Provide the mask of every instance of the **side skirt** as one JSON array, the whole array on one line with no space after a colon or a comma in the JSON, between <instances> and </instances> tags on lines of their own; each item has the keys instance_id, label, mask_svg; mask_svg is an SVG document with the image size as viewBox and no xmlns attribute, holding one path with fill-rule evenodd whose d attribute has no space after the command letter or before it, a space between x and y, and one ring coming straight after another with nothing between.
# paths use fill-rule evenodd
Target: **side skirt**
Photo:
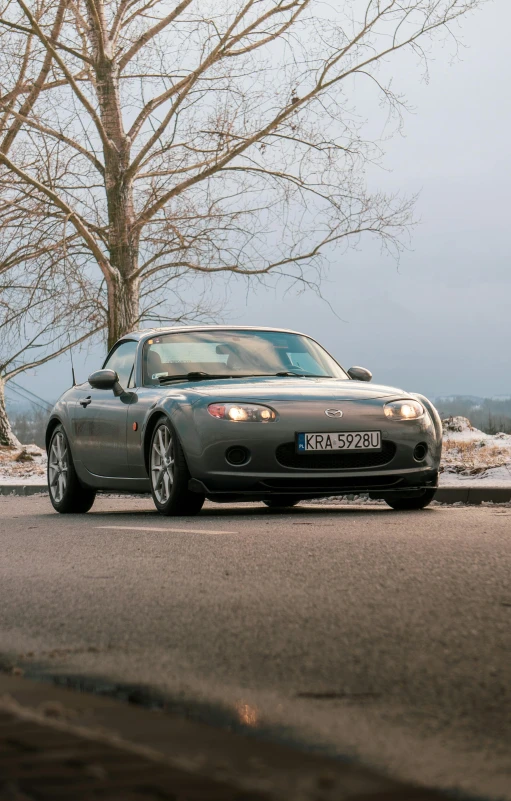
<instances>
[{"instance_id":1,"label":"side skirt","mask_svg":"<svg viewBox=\"0 0 511 801\"><path fill-rule=\"evenodd\" d=\"M122 478L99 476L92 473L79 461L75 461L74 465L81 483L89 487L99 490L116 490L121 492L144 493L150 493L151 490L149 478Z\"/></svg>"}]
</instances>

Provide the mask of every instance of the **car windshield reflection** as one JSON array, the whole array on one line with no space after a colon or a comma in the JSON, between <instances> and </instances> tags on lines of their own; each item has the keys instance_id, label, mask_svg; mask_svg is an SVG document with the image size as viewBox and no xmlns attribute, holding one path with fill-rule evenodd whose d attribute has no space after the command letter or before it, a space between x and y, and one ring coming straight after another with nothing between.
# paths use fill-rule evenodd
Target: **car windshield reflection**
<instances>
[{"instance_id":1,"label":"car windshield reflection","mask_svg":"<svg viewBox=\"0 0 511 801\"><path fill-rule=\"evenodd\" d=\"M348 380L348 375L322 347L313 340L305 336L288 332L215 329L207 331L178 332L154 337L147 341L144 351L144 384L149 385L159 385L173 381L186 380L195 381L227 378L272 377L334 378Z\"/></svg>"}]
</instances>

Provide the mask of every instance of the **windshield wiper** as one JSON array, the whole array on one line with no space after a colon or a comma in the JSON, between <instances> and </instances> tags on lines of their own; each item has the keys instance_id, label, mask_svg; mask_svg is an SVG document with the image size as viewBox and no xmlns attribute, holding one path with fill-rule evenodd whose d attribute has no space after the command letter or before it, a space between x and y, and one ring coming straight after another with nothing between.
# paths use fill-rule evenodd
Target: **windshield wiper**
<instances>
[{"instance_id":1,"label":"windshield wiper","mask_svg":"<svg viewBox=\"0 0 511 801\"><path fill-rule=\"evenodd\" d=\"M170 383L169 382L181 380L196 381L222 379L233 379L249 377L303 377L326 378L332 378L332 376L317 375L313 374L297 373L289 371L284 371L268 374L262 374L258 373L252 374L237 374L233 375L225 374L212 374L200 371L193 371L185 374L181 374L164 376L159 377L160 384Z\"/></svg>"},{"instance_id":2,"label":"windshield wiper","mask_svg":"<svg viewBox=\"0 0 511 801\"><path fill-rule=\"evenodd\" d=\"M170 381L210 381L211 379L222 378L253 378L254 376L265 375L267 373L238 373L234 375L230 375L225 373L212 373L193 372L189 373L183 373L183 375L163 375L158 379L161 384L166 384ZM268 373L268 375L275 375L275 373Z\"/></svg>"},{"instance_id":3,"label":"windshield wiper","mask_svg":"<svg viewBox=\"0 0 511 801\"><path fill-rule=\"evenodd\" d=\"M282 371L274 374L275 376L284 377L288 376L295 377L304 377L325 378L333 378L333 376L324 375L310 374L302 373L298 373L290 371Z\"/></svg>"},{"instance_id":4,"label":"windshield wiper","mask_svg":"<svg viewBox=\"0 0 511 801\"><path fill-rule=\"evenodd\" d=\"M212 374L199 371L195 372L193 371L186 374L182 374L163 376L158 377L161 384L176 380L183 380L196 381L223 378L227 379L234 376L223 374Z\"/></svg>"}]
</instances>

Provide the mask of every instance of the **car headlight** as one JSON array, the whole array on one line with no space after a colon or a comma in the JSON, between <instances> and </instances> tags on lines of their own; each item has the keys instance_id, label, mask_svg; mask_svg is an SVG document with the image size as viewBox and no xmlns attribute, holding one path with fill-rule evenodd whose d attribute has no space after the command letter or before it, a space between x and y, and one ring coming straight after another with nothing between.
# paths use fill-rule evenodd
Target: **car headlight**
<instances>
[{"instance_id":1,"label":"car headlight","mask_svg":"<svg viewBox=\"0 0 511 801\"><path fill-rule=\"evenodd\" d=\"M418 401L412 400L397 400L385 404L384 409L384 413L387 418L397 420L412 420L421 417L424 413L424 407Z\"/></svg>"},{"instance_id":2,"label":"car headlight","mask_svg":"<svg viewBox=\"0 0 511 801\"><path fill-rule=\"evenodd\" d=\"M255 404L213 403L208 406L208 411L211 416L220 419L224 419L236 422L256 422L267 423L276 420L276 414L274 410L266 406Z\"/></svg>"}]
</instances>

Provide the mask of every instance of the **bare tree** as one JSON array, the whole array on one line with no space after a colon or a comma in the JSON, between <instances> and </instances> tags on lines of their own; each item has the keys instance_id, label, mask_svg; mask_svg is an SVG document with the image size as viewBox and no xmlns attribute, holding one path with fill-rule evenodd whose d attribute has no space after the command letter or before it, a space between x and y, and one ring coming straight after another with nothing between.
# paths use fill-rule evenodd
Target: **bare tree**
<instances>
[{"instance_id":1,"label":"bare tree","mask_svg":"<svg viewBox=\"0 0 511 801\"><path fill-rule=\"evenodd\" d=\"M108 300L105 282L96 262L68 217L61 214L45 193L28 191L25 182L4 171L0 176L0 445L20 446L10 427L5 404L5 385L25 370L36 368L72 348L91 340L107 327ZM4 113L0 115L0 153L12 156L34 171L40 181L47 187L55 187L59 177L68 170L68 152L60 147L61 142L38 142L35 149L31 147L34 143L26 139L22 118L31 111L41 92L53 87L47 81L51 72L52 54L46 50L39 65L33 63L33 37L27 35L23 52L18 50L20 44L9 29L0 30L0 49L3 55L2 106ZM178 312L172 319L176 321L211 319L219 310L203 290L191 303L181 297L187 281L172 285L172 295ZM56 9L52 30L53 39L60 33L67 3L61 1ZM151 320L151 308L146 304L142 293L142 311ZM31 65L35 77L27 83L27 74ZM40 5L37 14L41 15L45 9ZM19 103L19 113L14 110Z\"/></svg>"},{"instance_id":2,"label":"bare tree","mask_svg":"<svg viewBox=\"0 0 511 801\"><path fill-rule=\"evenodd\" d=\"M30 215L30 207L45 205L48 215L89 270L98 270L106 288L109 345L144 317L164 319L172 305L171 290L180 280L226 272L260 277L272 272L307 281L331 247L349 243L368 232L390 247L397 247L410 218L412 201L366 192L364 167L380 155L377 143L365 141L354 107L359 81L371 80L386 103L397 113L401 102L381 76L381 64L407 48L425 60L434 37L455 37L458 20L484 0L348 0L327 6L316 0L15 0L4 0L0 31L10 42L0 55L1 112L0 181L3 201ZM27 248L37 250L37 237Z\"/></svg>"},{"instance_id":3,"label":"bare tree","mask_svg":"<svg viewBox=\"0 0 511 801\"><path fill-rule=\"evenodd\" d=\"M99 280L88 264L90 258L72 227L62 227L61 220L54 218L45 200L41 203L36 198L23 198L23 204L0 203L0 445L20 446L10 427L5 404L5 387L7 382L26 371L40 366L70 349L98 339L107 327L107 296L104 280ZM194 305L184 300L179 304L182 320L209 319L219 311L212 301L201 294Z\"/></svg>"},{"instance_id":4,"label":"bare tree","mask_svg":"<svg viewBox=\"0 0 511 801\"><path fill-rule=\"evenodd\" d=\"M0 445L20 446L11 429L5 407L5 385L21 373L29 369L37 367L65 352L72 346L79 346L104 329L106 324L106 316L101 304L94 294L94 287L85 285L81 277L77 278L61 253L49 251L45 258L39 259L30 271L26 265L11 268L0 276Z\"/></svg>"}]
</instances>

